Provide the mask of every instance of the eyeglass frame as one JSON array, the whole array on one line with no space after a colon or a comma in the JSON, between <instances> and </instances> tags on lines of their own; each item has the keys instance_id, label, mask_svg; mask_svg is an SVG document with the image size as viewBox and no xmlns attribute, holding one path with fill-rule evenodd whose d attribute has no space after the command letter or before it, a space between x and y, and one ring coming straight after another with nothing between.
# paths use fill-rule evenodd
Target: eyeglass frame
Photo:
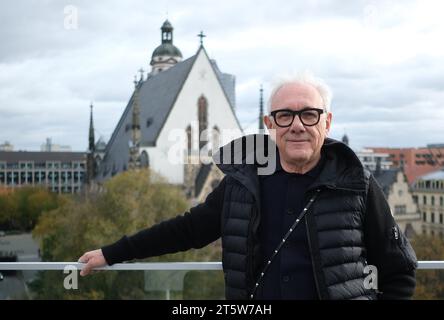
<instances>
[{"instance_id":1,"label":"eyeglass frame","mask_svg":"<svg viewBox=\"0 0 444 320\"><path fill-rule=\"evenodd\" d=\"M323 113L327 113L327 111L323 108L306 107L300 110L293 110L285 108L286 109L281 109L275 110L270 112L270 116L272 116L276 125L282 128L286 128L291 126L293 123L296 115L297 115L299 119L304 126L314 126L318 124ZM279 112L283 112L281 111L286 111L292 114L292 118L291 122L287 125L283 126L277 123L275 115ZM301 117L301 114L306 111L316 111L318 114L318 120L313 124L305 124Z\"/></svg>"}]
</instances>

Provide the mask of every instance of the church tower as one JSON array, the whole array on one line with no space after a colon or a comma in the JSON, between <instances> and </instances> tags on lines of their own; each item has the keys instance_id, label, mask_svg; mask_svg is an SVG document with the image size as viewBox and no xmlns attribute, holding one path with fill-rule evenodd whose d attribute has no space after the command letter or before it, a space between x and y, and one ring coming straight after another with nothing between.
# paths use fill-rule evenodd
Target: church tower
<instances>
[{"instance_id":1,"label":"church tower","mask_svg":"<svg viewBox=\"0 0 444 320\"><path fill-rule=\"evenodd\" d=\"M153 76L161 72L166 70L182 60L182 53L177 47L173 45L173 28L170 22L167 19L163 24L161 28L161 45L156 48L153 53L150 64L153 67L149 76Z\"/></svg>"},{"instance_id":2,"label":"church tower","mask_svg":"<svg viewBox=\"0 0 444 320\"><path fill-rule=\"evenodd\" d=\"M259 133L263 134L264 132L264 119L263 121L264 116L264 112L263 97L263 88L261 84L260 90L260 94L259 109Z\"/></svg>"},{"instance_id":3,"label":"church tower","mask_svg":"<svg viewBox=\"0 0 444 320\"><path fill-rule=\"evenodd\" d=\"M135 79L134 83L135 85L135 89L133 99L132 121L131 130L131 137L129 151L130 151L129 160L129 169L135 169L140 168L140 144L141 140L140 121L140 115L139 94L139 90L143 83L143 69L142 71L140 80Z\"/></svg>"},{"instance_id":4,"label":"church tower","mask_svg":"<svg viewBox=\"0 0 444 320\"><path fill-rule=\"evenodd\" d=\"M93 105L91 102L90 109L90 118L89 135L89 139L87 159L87 167L86 182L89 186L91 184L96 174L97 168L96 163L94 158L95 154L95 138L94 134L93 115Z\"/></svg>"}]
</instances>

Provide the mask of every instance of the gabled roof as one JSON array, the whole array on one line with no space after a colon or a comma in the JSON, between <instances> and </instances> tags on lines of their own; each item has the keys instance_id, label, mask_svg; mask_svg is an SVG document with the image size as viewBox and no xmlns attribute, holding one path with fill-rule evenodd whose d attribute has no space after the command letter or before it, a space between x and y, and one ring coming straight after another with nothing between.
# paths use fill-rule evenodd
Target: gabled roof
<instances>
[{"instance_id":1,"label":"gabled roof","mask_svg":"<svg viewBox=\"0 0 444 320\"><path fill-rule=\"evenodd\" d=\"M216 61L212 58L210 61L214 71L215 71L217 77L224 90L232 109L234 109L236 104L235 103L235 76L233 75L221 72L218 66Z\"/></svg>"},{"instance_id":2,"label":"gabled roof","mask_svg":"<svg viewBox=\"0 0 444 320\"><path fill-rule=\"evenodd\" d=\"M193 56L154 76L150 77L142 83L139 92L140 117L141 137L141 144L146 146L154 144L167 117L173 106L195 60L196 56ZM108 170L117 163L119 173L128 161L129 153L129 142L131 138L131 127L134 91L108 143L105 152L105 156L98 177L100 179L104 169L108 166Z\"/></svg>"},{"instance_id":3,"label":"gabled roof","mask_svg":"<svg viewBox=\"0 0 444 320\"><path fill-rule=\"evenodd\" d=\"M208 59L209 59L204 47L201 46L195 55L183 61L176 64L170 68L146 79L141 85L139 89L140 122L141 136L141 146L155 146L156 141L162 129L191 70L198 55L203 51ZM107 171L106 176L113 166L117 165L118 173L129 160L129 142L131 138L131 132L132 110L134 95L133 93L107 145L104 158L97 178L100 180L103 178L103 170ZM229 74L222 74L215 63L210 63L234 114L234 75L230 81ZM236 115L235 120L239 123Z\"/></svg>"}]
</instances>

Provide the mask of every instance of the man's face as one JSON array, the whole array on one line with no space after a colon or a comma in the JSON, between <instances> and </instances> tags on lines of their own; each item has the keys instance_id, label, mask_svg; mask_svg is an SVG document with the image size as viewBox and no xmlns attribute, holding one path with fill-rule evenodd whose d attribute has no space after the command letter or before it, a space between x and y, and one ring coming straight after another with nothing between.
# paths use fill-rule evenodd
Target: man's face
<instances>
[{"instance_id":1,"label":"man's face","mask_svg":"<svg viewBox=\"0 0 444 320\"><path fill-rule=\"evenodd\" d=\"M288 127L278 127L273 117L267 116L264 117L264 121L268 129L274 129L275 133L274 139L278 147L281 158L283 162L293 165L305 167L307 166L311 167L315 165L320 158L320 152L321 148L330 128L332 114L323 112L317 125L311 126L306 126L300 122L300 118L296 115L292 124ZM271 101L271 111L282 109L299 110L309 107L324 109L324 103L319 93L313 86L304 84L291 83L283 86L277 91Z\"/></svg>"}]
</instances>

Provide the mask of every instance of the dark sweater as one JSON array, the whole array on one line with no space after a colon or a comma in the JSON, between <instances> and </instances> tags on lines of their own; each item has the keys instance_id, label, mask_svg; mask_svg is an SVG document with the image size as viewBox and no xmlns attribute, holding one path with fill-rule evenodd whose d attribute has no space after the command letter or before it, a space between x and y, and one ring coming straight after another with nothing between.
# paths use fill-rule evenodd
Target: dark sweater
<instances>
[{"instance_id":1,"label":"dark sweater","mask_svg":"<svg viewBox=\"0 0 444 320\"><path fill-rule=\"evenodd\" d=\"M262 251L262 263L264 267L283 237L305 206L305 193L307 189L315 180L322 168L322 161L306 174L287 173L281 166L279 158L277 156L277 167L274 174L260 176L261 192L261 222L259 230L259 235ZM314 278L305 222L303 218L266 272L263 281L258 289L257 299L286 299L309 300L318 299Z\"/></svg>"}]
</instances>

